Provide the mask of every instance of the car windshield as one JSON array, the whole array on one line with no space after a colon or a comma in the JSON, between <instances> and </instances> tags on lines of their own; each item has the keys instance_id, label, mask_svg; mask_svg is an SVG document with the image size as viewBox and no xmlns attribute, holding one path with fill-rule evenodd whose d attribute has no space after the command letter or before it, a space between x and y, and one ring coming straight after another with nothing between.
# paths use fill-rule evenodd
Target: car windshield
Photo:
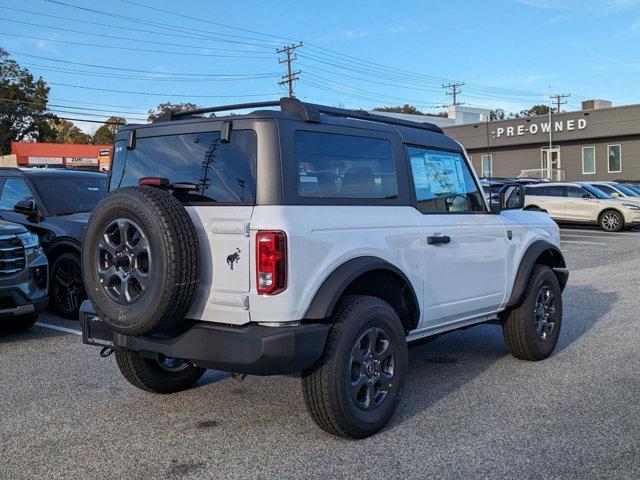
<instances>
[{"instance_id":1,"label":"car windshield","mask_svg":"<svg viewBox=\"0 0 640 480\"><path fill-rule=\"evenodd\" d=\"M625 184L624 186L632 190L636 193L640 195L640 187L639 187L635 185Z\"/></svg>"},{"instance_id":2,"label":"car windshield","mask_svg":"<svg viewBox=\"0 0 640 480\"><path fill-rule=\"evenodd\" d=\"M639 197L640 195L628 187L624 185L620 184L615 184L615 188L616 188L622 192L627 196L634 197Z\"/></svg>"},{"instance_id":3,"label":"car windshield","mask_svg":"<svg viewBox=\"0 0 640 480\"><path fill-rule=\"evenodd\" d=\"M62 215L92 211L96 204L105 195L107 175L84 177L72 175L68 176L52 177L31 177L40 195L45 203L46 208L55 215Z\"/></svg>"},{"instance_id":4,"label":"car windshield","mask_svg":"<svg viewBox=\"0 0 640 480\"><path fill-rule=\"evenodd\" d=\"M613 197L611 197L601 190L595 187L588 184L580 184L583 189L584 189L599 199L610 199Z\"/></svg>"}]
</instances>

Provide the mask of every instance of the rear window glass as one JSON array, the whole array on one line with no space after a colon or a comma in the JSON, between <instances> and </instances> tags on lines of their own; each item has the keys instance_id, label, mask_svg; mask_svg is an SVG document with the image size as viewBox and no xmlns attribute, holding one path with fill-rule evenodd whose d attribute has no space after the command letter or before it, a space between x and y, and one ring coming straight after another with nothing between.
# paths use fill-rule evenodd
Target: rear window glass
<instances>
[{"instance_id":1,"label":"rear window glass","mask_svg":"<svg viewBox=\"0 0 640 480\"><path fill-rule=\"evenodd\" d=\"M49 210L56 215L61 215L92 211L98 202L105 195L106 181L106 175L81 177L76 175L64 177L32 177L32 180L43 199ZM59 193L64 191L64 196Z\"/></svg>"},{"instance_id":2,"label":"rear window glass","mask_svg":"<svg viewBox=\"0 0 640 480\"><path fill-rule=\"evenodd\" d=\"M176 196L189 203L254 204L255 198L257 141L255 132L250 130L239 130L233 132L230 143L221 143L220 132L212 132L140 138L136 140L136 149L126 150L124 142L116 142L109 190L113 190L121 187L137 185L141 177L158 177L168 179L170 183L194 184L195 188L176 190Z\"/></svg>"},{"instance_id":3,"label":"rear window glass","mask_svg":"<svg viewBox=\"0 0 640 480\"><path fill-rule=\"evenodd\" d=\"M390 142L386 140L351 136L302 131L296 131L295 136L295 156L298 179L298 193L301 197L359 199L371 198L382 199L395 199L398 195L396 171Z\"/></svg>"}]
</instances>

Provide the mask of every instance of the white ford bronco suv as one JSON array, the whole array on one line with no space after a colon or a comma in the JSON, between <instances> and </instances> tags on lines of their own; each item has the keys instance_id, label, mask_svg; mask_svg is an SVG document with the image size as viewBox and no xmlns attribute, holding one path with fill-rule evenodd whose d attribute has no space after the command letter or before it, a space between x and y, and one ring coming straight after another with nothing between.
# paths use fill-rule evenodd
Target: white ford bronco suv
<instances>
[{"instance_id":1,"label":"white ford bronco suv","mask_svg":"<svg viewBox=\"0 0 640 480\"><path fill-rule=\"evenodd\" d=\"M95 208L88 226L83 247L83 272L90 301L82 305L83 342L103 347L103 356L113 351L121 373L132 385L151 392L170 393L192 387L207 369L259 375L300 373L307 411L322 429L343 437L360 438L376 433L390 420L399 402L408 369L408 344L478 323L501 323L508 348L518 358L538 361L549 356L557 343L562 317L562 292L569 276L560 248L559 229L546 213L521 211L524 195L521 185L507 186L496 209L486 203L464 149L434 125L301 102L287 97L278 101L210 108L174 114L148 125L127 125L117 134L107 196ZM252 114L206 117L201 114L256 107Z\"/></svg>"}]
</instances>

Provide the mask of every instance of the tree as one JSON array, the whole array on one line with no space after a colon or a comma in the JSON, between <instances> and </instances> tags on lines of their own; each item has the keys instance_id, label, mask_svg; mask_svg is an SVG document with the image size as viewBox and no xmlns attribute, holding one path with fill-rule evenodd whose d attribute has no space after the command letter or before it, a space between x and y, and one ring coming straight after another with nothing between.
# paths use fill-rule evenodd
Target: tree
<instances>
[{"instance_id":1,"label":"tree","mask_svg":"<svg viewBox=\"0 0 640 480\"><path fill-rule=\"evenodd\" d=\"M549 115L549 106L542 104L538 104L528 109L524 109L518 114L515 115L515 118L521 117L536 116ZM553 109L552 112L553 114Z\"/></svg>"},{"instance_id":2,"label":"tree","mask_svg":"<svg viewBox=\"0 0 640 480\"><path fill-rule=\"evenodd\" d=\"M508 118L506 113L504 109L499 108L494 110L490 110L490 112L489 117L491 121L502 120L506 118Z\"/></svg>"},{"instance_id":3,"label":"tree","mask_svg":"<svg viewBox=\"0 0 640 480\"><path fill-rule=\"evenodd\" d=\"M387 112L401 113L419 115L426 115L415 107L406 103L405 105L399 106L381 107L377 107L372 110L376 111Z\"/></svg>"},{"instance_id":4,"label":"tree","mask_svg":"<svg viewBox=\"0 0 640 480\"><path fill-rule=\"evenodd\" d=\"M98 128L95 132L93 136L92 143L99 145L109 145L113 143L117 132L122 125L126 124L126 120L121 117L112 116L108 118L107 122Z\"/></svg>"},{"instance_id":5,"label":"tree","mask_svg":"<svg viewBox=\"0 0 640 480\"><path fill-rule=\"evenodd\" d=\"M32 74L26 69L19 66L4 49L0 48L0 154L10 153L11 141L23 141L28 140L49 141L54 132L46 116L49 88L42 78L35 80Z\"/></svg>"},{"instance_id":6,"label":"tree","mask_svg":"<svg viewBox=\"0 0 640 480\"><path fill-rule=\"evenodd\" d=\"M54 136L52 140L49 140L56 143L75 144L86 144L91 143L91 136L83 131L73 123L68 120L56 118L57 119L48 120L54 132Z\"/></svg>"},{"instance_id":7,"label":"tree","mask_svg":"<svg viewBox=\"0 0 640 480\"><path fill-rule=\"evenodd\" d=\"M169 112L179 112L187 110L191 110L200 108L199 106L193 103L188 102L175 104L170 102L162 103L155 108L148 111L148 121L151 122L155 121L162 115Z\"/></svg>"}]
</instances>

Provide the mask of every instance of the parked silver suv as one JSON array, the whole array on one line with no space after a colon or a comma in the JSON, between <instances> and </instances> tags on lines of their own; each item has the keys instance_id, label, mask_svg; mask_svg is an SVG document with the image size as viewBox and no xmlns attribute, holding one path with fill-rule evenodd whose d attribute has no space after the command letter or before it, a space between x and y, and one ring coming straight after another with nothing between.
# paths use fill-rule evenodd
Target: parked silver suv
<instances>
[{"instance_id":1,"label":"parked silver suv","mask_svg":"<svg viewBox=\"0 0 640 480\"><path fill-rule=\"evenodd\" d=\"M622 198L614 199L598 188L586 183L547 183L526 186L525 209L546 211L555 221L560 222L598 224L605 231L614 232L640 224L640 204L632 199Z\"/></svg>"}]
</instances>

